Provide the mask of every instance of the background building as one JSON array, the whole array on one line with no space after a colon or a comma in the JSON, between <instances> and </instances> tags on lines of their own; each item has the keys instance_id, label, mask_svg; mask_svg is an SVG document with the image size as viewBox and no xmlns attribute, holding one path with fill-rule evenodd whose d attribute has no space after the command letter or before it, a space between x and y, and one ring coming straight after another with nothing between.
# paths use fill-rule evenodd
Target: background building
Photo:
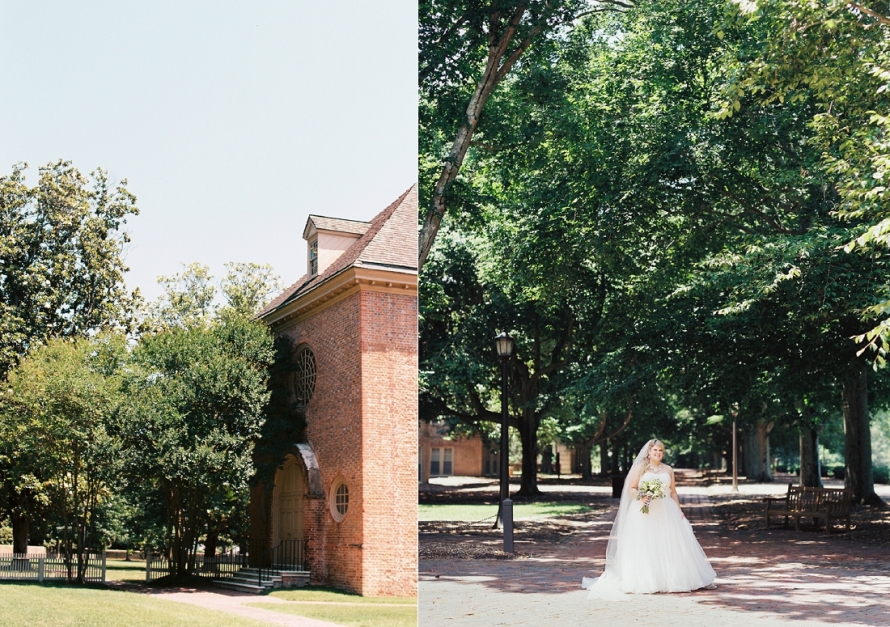
<instances>
[{"instance_id":1,"label":"background building","mask_svg":"<svg viewBox=\"0 0 890 627\"><path fill-rule=\"evenodd\" d=\"M419 421L418 480L423 483L428 483L431 477L497 475L496 459L498 455L494 455L494 471L489 473L492 463L489 459L491 455L479 434L463 437L453 436L445 423L432 423Z\"/></svg>"}]
</instances>

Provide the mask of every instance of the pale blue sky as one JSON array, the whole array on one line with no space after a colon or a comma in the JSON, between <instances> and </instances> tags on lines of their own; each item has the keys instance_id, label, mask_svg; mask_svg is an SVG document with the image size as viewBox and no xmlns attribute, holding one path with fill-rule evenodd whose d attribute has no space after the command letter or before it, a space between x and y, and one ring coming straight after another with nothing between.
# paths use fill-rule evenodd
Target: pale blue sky
<instances>
[{"instance_id":1,"label":"pale blue sky","mask_svg":"<svg viewBox=\"0 0 890 627\"><path fill-rule=\"evenodd\" d=\"M114 181L126 178L142 212L126 225L133 240L126 253L129 288L139 287L149 300L159 295L155 277L178 272L183 264L200 260L220 279L227 261L269 262L287 285L305 272L305 244L301 236L308 213L363 220L371 218L416 181L416 60L417 4L411 0L308 2L303 0L235 2L211 1L0 1L0 86L0 173L8 174L16 161L29 163L29 183L35 183L38 166L64 157L85 173L102 166Z\"/></svg>"}]
</instances>

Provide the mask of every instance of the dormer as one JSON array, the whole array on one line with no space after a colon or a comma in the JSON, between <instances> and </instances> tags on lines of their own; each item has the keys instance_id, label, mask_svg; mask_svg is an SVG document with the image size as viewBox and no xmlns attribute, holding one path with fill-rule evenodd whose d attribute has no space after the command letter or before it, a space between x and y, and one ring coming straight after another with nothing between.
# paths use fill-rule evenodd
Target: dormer
<instances>
[{"instance_id":1,"label":"dormer","mask_svg":"<svg viewBox=\"0 0 890 627\"><path fill-rule=\"evenodd\" d=\"M346 250L367 231L371 223L314 215L309 215L302 237L307 241L307 274L312 277L321 274Z\"/></svg>"}]
</instances>

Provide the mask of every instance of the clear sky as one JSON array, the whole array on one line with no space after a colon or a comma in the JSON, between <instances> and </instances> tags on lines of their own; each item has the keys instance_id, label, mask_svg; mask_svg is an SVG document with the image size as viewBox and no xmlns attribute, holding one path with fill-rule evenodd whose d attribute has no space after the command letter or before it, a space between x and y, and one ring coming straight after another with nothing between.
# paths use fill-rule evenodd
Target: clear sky
<instances>
[{"instance_id":1,"label":"clear sky","mask_svg":"<svg viewBox=\"0 0 890 627\"><path fill-rule=\"evenodd\" d=\"M416 181L417 93L417 4L414 0L266 1L42 1L0 0L0 90L0 174L8 174L14 162L28 163L28 183L36 183L37 167L59 159L69 160L85 174L102 166L113 180L126 179L141 211L125 227L133 239L126 252L129 288L138 287L149 300L159 295L156 276L173 274L192 261L203 262L221 279L226 261L248 261L271 264L286 286L305 272L305 244L301 234L309 213L363 220L372 218Z\"/></svg>"}]
</instances>

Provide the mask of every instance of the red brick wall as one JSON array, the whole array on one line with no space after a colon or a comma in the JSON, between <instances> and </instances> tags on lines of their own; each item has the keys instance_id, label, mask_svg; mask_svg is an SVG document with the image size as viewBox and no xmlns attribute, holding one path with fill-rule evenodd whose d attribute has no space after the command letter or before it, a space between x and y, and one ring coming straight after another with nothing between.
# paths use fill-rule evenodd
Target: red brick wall
<instances>
[{"instance_id":1,"label":"red brick wall","mask_svg":"<svg viewBox=\"0 0 890 627\"><path fill-rule=\"evenodd\" d=\"M374 291L365 285L333 304L318 309L279 332L292 338L295 347L306 342L316 356L316 387L306 411L306 439L316 455L326 498L305 500L304 537L308 540L313 582L331 585L370 596L417 596L417 304L416 293L393 293ZM269 498L262 498L259 487L251 497L251 534L270 533ZM344 521L337 523L331 513L332 487L342 479L349 487L349 508Z\"/></svg>"},{"instance_id":2,"label":"red brick wall","mask_svg":"<svg viewBox=\"0 0 890 627\"><path fill-rule=\"evenodd\" d=\"M364 501L364 594L374 596L417 596L417 399L418 390L417 375L418 360L417 343L417 295L361 291L362 324L361 343L363 367L363 458L366 462L363 469Z\"/></svg>"},{"instance_id":3,"label":"red brick wall","mask_svg":"<svg viewBox=\"0 0 890 627\"><path fill-rule=\"evenodd\" d=\"M363 539L362 511L363 489L362 455L360 293L356 293L307 317L284 331L297 345L305 342L311 347L316 359L316 383L314 392L306 411L307 426L306 437L317 457L323 487L328 498L322 503L307 501L304 516L304 532L310 543L314 581L340 587L353 592L364 593L363 572L361 555ZM335 522L329 510L332 485L339 476L348 484L350 505L345 519L339 523Z\"/></svg>"}]
</instances>

